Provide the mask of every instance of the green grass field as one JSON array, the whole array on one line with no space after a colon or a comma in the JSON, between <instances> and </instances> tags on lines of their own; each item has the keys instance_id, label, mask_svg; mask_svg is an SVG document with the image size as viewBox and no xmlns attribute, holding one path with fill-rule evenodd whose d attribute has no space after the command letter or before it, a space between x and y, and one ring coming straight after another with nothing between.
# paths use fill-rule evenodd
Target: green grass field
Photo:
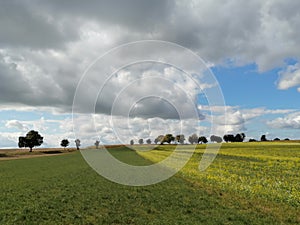
<instances>
[{"instance_id":1,"label":"green grass field","mask_svg":"<svg viewBox=\"0 0 300 225\"><path fill-rule=\"evenodd\" d=\"M12 160L0 161L0 224L300 224L299 210L300 206L300 145L296 143L291 144L273 143L247 143L235 144L224 144L216 159L206 172L198 172L198 165L205 146L198 145L195 153L189 163L175 176L161 183L144 187L133 187L116 184L103 178L90 168L78 152L55 156ZM137 152L121 147L109 150L116 158L134 165L147 165L159 161L172 153L174 146L165 145L158 150ZM186 151L190 150L192 146L186 145ZM147 147L135 146L139 149Z\"/></svg>"}]
</instances>

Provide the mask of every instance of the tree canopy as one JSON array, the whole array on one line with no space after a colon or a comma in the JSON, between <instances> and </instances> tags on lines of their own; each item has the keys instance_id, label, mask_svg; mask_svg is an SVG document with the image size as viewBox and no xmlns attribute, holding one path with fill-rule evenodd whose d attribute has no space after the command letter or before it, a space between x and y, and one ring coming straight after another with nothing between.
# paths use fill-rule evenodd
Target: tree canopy
<instances>
[{"instance_id":1,"label":"tree canopy","mask_svg":"<svg viewBox=\"0 0 300 225\"><path fill-rule=\"evenodd\" d=\"M61 142L61 146L65 148L69 145L69 143L68 139L63 139Z\"/></svg>"},{"instance_id":2,"label":"tree canopy","mask_svg":"<svg viewBox=\"0 0 300 225\"><path fill-rule=\"evenodd\" d=\"M166 134L163 139L161 143L162 144L166 142L169 144L175 140L175 137L171 134Z\"/></svg>"},{"instance_id":3,"label":"tree canopy","mask_svg":"<svg viewBox=\"0 0 300 225\"><path fill-rule=\"evenodd\" d=\"M223 140L226 142L243 142L246 136L244 133L239 133L234 136L233 134L227 134L223 136Z\"/></svg>"},{"instance_id":4,"label":"tree canopy","mask_svg":"<svg viewBox=\"0 0 300 225\"><path fill-rule=\"evenodd\" d=\"M94 143L96 147L96 149L99 147L100 141L98 140L97 139L95 143Z\"/></svg>"},{"instance_id":5,"label":"tree canopy","mask_svg":"<svg viewBox=\"0 0 300 225\"><path fill-rule=\"evenodd\" d=\"M198 139L198 143L202 143L201 144L203 143L206 144L208 141L206 137L204 136L200 136Z\"/></svg>"},{"instance_id":6,"label":"tree canopy","mask_svg":"<svg viewBox=\"0 0 300 225\"><path fill-rule=\"evenodd\" d=\"M77 150L79 150L79 148L81 144L79 143L82 142L78 139L76 139L75 142Z\"/></svg>"},{"instance_id":7,"label":"tree canopy","mask_svg":"<svg viewBox=\"0 0 300 225\"><path fill-rule=\"evenodd\" d=\"M222 138L218 136L214 135L213 134L210 138L211 142L215 142L220 143L222 142Z\"/></svg>"},{"instance_id":8,"label":"tree canopy","mask_svg":"<svg viewBox=\"0 0 300 225\"><path fill-rule=\"evenodd\" d=\"M143 144L144 142L145 141L141 138L141 140L140 138L138 142L140 143L138 144Z\"/></svg>"},{"instance_id":9,"label":"tree canopy","mask_svg":"<svg viewBox=\"0 0 300 225\"><path fill-rule=\"evenodd\" d=\"M155 138L154 142L156 145L159 141L162 145L163 143L162 142L164 138L164 135L160 135L156 138Z\"/></svg>"},{"instance_id":10,"label":"tree canopy","mask_svg":"<svg viewBox=\"0 0 300 225\"><path fill-rule=\"evenodd\" d=\"M261 141L267 141L266 135L262 135L261 137Z\"/></svg>"},{"instance_id":11,"label":"tree canopy","mask_svg":"<svg viewBox=\"0 0 300 225\"><path fill-rule=\"evenodd\" d=\"M182 134L178 135L176 135L175 139L178 143L183 144L185 140L185 136Z\"/></svg>"},{"instance_id":12,"label":"tree canopy","mask_svg":"<svg viewBox=\"0 0 300 225\"><path fill-rule=\"evenodd\" d=\"M32 152L32 148L36 146L40 146L43 142L43 137L36 131L32 130L28 132L25 137L20 136L18 144L19 148L28 147L30 148L30 152Z\"/></svg>"},{"instance_id":13,"label":"tree canopy","mask_svg":"<svg viewBox=\"0 0 300 225\"><path fill-rule=\"evenodd\" d=\"M196 134L191 134L193 135L189 136L188 141L192 144L198 143L198 135Z\"/></svg>"}]
</instances>

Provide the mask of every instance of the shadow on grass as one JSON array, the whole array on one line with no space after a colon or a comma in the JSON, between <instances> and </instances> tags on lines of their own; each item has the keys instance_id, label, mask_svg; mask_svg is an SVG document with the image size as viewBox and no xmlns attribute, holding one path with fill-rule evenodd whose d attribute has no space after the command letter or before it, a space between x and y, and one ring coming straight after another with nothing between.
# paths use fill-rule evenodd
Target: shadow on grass
<instances>
[{"instance_id":1,"label":"shadow on grass","mask_svg":"<svg viewBox=\"0 0 300 225\"><path fill-rule=\"evenodd\" d=\"M42 153L47 154L59 154L64 152L60 151L56 150L57 151L42 151Z\"/></svg>"}]
</instances>

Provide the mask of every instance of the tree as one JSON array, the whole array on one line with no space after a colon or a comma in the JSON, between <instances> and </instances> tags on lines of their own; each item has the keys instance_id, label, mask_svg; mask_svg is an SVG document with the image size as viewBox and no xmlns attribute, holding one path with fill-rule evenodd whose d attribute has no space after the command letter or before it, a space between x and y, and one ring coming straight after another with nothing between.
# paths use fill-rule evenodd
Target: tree
<instances>
[{"instance_id":1,"label":"tree","mask_svg":"<svg viewBox=\"0 0 300 225\"><path fill-rule=\"evenodd\" d=\"M162 142L164 138L164 135L159 135L156 139L155 137L154 143L157 144L159 141L162 145L164 143Z\"/></svg>"},{"instance_id":2,"label":"tree","mask_svg":"<svg viewBox=\"0 0 300 225\"><path fill-rule=\"evenodd\" d=\"M227 134L223 136L223 140L227 143L229 142L229 137L228 136L230 135Z\"/></svg>"},{"instance_id":3,"label":"tree","mask_svg":"<svg viewBox=\"0 0 300 225\"><path fill-rule=\"evenodd\" d=\"M166 142L169 144L175 140L175 137L171 134L166 134L163 139L161 143L162 144Z\"/></svg>"},{"instance_id":4,"label":"tree","mask_svg":"<svg viewBox=\"0 0 300 225\"><path fill-rule=\"evenodd\" d=\"M79 150L79 148L81 144L80 145L80 140L78 139L76 139L75 142L77 150Z\"/></svg>"},{"instance_id":5,"label":"tree","mask_svg":"<svg viewBox=\"0 0 300 225\"><path fill-rule=\"evenodd\" d=\"M280 141L280 139L278 138L276 138L272 141Z\"/></svg>"},{"instance_id":6,"label":"tree","mask_svg":"<svg viewBox=\"0 0 300 225\"><path fill-rule=\"evenodd\" d=\"M198 143L202 143L201 144L203 143L206 144L208 141L206 137L204 136L200 136L198 139Z\"/></svg>"},{"instance_id":7,"label":"tree","mask_svg":"<svg viewBox=\"0 0 300 225\"><path fill-rule=\"evenodd\" d=\"M228 142L235 142L235 138L234 135L230 134L227 134L223 136L223 140L227 143Z\"/></svg>"},{"instance_id":8,"label":"tree","mask_svg":"<svg viewBox=\"0 0 300 225\"><path fill-rule=\"evenodd\" d=\"M67 139L63 139L61 142L61 146L65 148L69 145L69 141Z\"/></svg>"},{"instance_id":9,"label":"tree","mask_svg":"<svg viewBox=\"0 0 300 225\"><path fill-rule=\"evenodd\" d=\"M263 141L267 141L266 136L267 135L262 135L260 140Z\"/></svg>"},{"instance_id":10,"label":"tree","mask_svg":"<svg viewBox=\"0 0 300 225\"><path fill-rule=\"evenodd\" d=\"M130 145L134 145L134 140L130 140Z\"/></svg>"},{"instance_id":11,"label":"tree","mask_svg":"<svg viewBox=\"0 0 300 225\"><path fill-rule=\"evenodd\" d=\"M147 144L151 144L151 139L147 139L146 142Z\"/></svg>"},{"instance_id":12,"label":"tree","mask_svg":"<svg viewBox=\"0 0 300 225\"><path fill-rule=\"evenodd\" d=\"M249 142L257 142L257 140L255 139L249 139Z\"/></svg>"},{"instance_id":13,"label":"tree","mask_svg":"<svg viewBox=\"0 0 300 225\"><path fill-rule=\"evenodd\" d=\"M140 138L138 142L140 143L138 144L143 144L144 142L142 138L141 139Z\"/></svg>"},{"instance_id":14,"label":"tree","mask_svg":"<svg viewBox=\"0 0 300 225\"><path fill-rule=\"evenodd\" d=\"M189 136L188 140L191 144L198 143L198 135L196 134L191 134L193 135Z\"/></svg>"},{"instance_id":15,"label":"tree","mask_svg":"<svg viewBox=\"0 0 300 225\"><path fill-rule=\"evenodd\" d=\"M40 146L43 142L43 137L36 131L32 130L28 132L25 137L19 137L19 141L18 144L19 148L28 147L30 148L30 151L28 152L32 152L32 148L36 146Z\"/></svg>"},{"instance_id":16,"label":"tree","mask_svg":"<svg viewBox=\"0 0 300 225\"><path fill-rule=\"evenodd\" d=\"M222 142L222 138L218 136L212 135L210 138L211 142L215 142L220 143Z\"/></svg>"},{"instance_id":17,"label":"tree","mask_svg":"<svg viewBox=\"0 0 300 225\"><path fill-rule=\"evenodd\" d=\"M96 147L96 149L98 149L100 142L99 140L95 140L97 141L94 143Z\"/></svg>"},{"instance_id":18,"label":"tree","mask_svg":"<svg viewBox=\"0 0 300 225\"><path fill-rule=\"evenodd\" d=\"M238 133L240 134L236 134L235 138L234 136L234 141L237 142L243 142L246 136L244 133Z\"/></svg>"},{"instance_id":19,"label":"tree","mask_svg":"<svg viewBox=\"0 0 300 225\"><path fill-rule=\"evenodd\" d=\"M283 139L286 141L290 141L290 139L288 138Z\"/></svg>"},{"instance_id":20,"label":"tree","mask_svg":"<svg viewBox=\"0 0 300 225\"><path fill-rule=\"evenodd\" d=\"M176 135L175 139L178 143L183 144L185 140L185 136L182 134L178 135Z\"/></svg>"}]
</instances>

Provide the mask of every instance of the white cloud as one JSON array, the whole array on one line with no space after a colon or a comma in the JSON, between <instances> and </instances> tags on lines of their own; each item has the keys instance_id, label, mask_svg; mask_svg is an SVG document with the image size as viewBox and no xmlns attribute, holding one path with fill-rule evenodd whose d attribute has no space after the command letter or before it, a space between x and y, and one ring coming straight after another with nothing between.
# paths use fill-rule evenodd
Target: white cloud
<instances>
[{"instance_id":1,"label":"white cloud","mask_svg":"<svg viewBox=\"0 0 300 225\"><path fill-rule=\"evenodd\" d=\"M299 61L300 19L299 11L300 1L288 0L247 1L231 0L224 2L215 0L183 1L92 1L88 4L81 1L52 1L44 2L30 1L18 2L13 0L1 3L0 12L0 81L1 109L35 110L37 108L53 112L65 112L70 113L77 84L85 70L94 59L116 46L129 42L148 39L157 39L174 42L190 49L209 62L207 66L224 64L229 61L237 65L256 63L261 71L284 65L287 58L292 58ZM198 110L197 99L200 90L216 88L216 81L204 78L204 68L195 67L193 61L187 59L183 53L164 48L153 48L149 45L140 51L129 49L113 57L97 67L83 90L79 107L83 112L88 104L94 102L107 76L127 62L134 62L140 59L136 55L151 59L159 54L155 59L160 62L169 57L176 67L182 63L182 67L190 69L185 72L192 73L192 79L177 68L170 65L140 63L124 67L107 81L102 92L104 98L99 97L95 108L102 121L97 123L104 142L117 141L109 120L115 102L113 115L125 140L133 135L154 137L160 133L178 132L178 111L186 112L182 119L183 133L187 134L196 132L210 133L206 126L199 128L195 123L194 111ZM216 133L224 131L235 132L247 129L247 122L266 114L285 114L290 111L271 110L260 108L250 109L228 106L213 106L208 109L204 105L199 112L209 111L215 115ZM52 123L57 123L59 134L51 136L49 143L55 145L61 134L72 139L73 128L71 119L53 122L42 118L35 121L7 121L7 127L21 129L37 129L48 134ZM284 90L295 86L300 93L300 66L298 62L279 73L278 88ZM88 142L95 138L93 123L81 119L82 138ZM204 122L210 122L210 113L206 113ZM102 69L102 65L113 65L108 70ZM200 86L196 86L193 79L198 79ZM224 109L229 113L225 122ZM130 126L126 124L128 113Z\"/></svg>"},{"instance_id":2,"label":"white cloud","mask_svg":"<svg viewBox=\"0 0 300 225\"><path fill-rule=\"evenodd\" d=\"M207 106L203 105L198 107L205 116L205 121L208 121L210 123L214 123L214 129L216 129L212 132L218 135L222 135L225 133L232 133L245 132L248 130L247 127L251 121L266 115L285 115L296 111L293 109L277 109L255 108L242 108L238 106Z\"/></svg>"},{"instance_id":3,"label":"white cloud","mask_svg":"<svg viewBox=\"0 0 300 225\"><path fill-rule=\"evenodd\" d=\"M18 137L22 135L21 134L20 132L1 132L0 135L0 148L17 148L18 146Z\"/></svg>"},{"instance_id":4,"label":"white cloud","mask_svg":"<svg viewBox=\"0 0 300 225\"><path fill-rule=\"evenodd\" d=\"M279 117L275 119L268 122L267 121L267 125L271 127L271 128L286 129L300 129L300 112L296 112L294 113L288 114L282 117Z\"/></svg>"},{"instance_id":5,"label":"white cloud","mask_svg":"<svg viewBox=\"0 0 300 225\"><path fill-rule=\"evenodd\" d=\"M19 121L15 120L10 120L6 122L5 126L8 128L16 128L23 131L27 130L28 128L27 126Z\"/></svg>"},{"instance_id":6,"label":"white cloud","mask_svg":"<svg viewBox=\"0 0 300 225\"><path fill-rule=\"evenodd\" d=\"M105 144L129 143L132 138L136 142L141 138L154 140L158 135L170 133L174 135L183 134L187 137L194 133L208 137L213 134L222 136L226 133L232 133L245 132L247 136L249 122L266 115L283 115L283 116L267 123L270 126L276 128L290 128L295 129L299 128L300 120L299 112L296 113L291 110L272 110L260 108L246 109L236 106L225 106L227 113L227 123L224 122L224 114L221 106L210 107L214 116L214 126L211 126L211 116L206 114L209 107L202 105L202 111L206 116L205 120L184 119L180 120L174 119L163 119L158 117L150 118L113 116L102 114L96 114L92 115L86 114L77 114L74 119L74 125L71 118L59 119L46 119L42 117L36 120L27 121L15 120L6 121L6 127L16 127L21 128L26 126L26 130L20 130L20 132L1 132L2 142L0 147L17 146L18 136L24 136L29 129L37 129L44 138L44 143L41 147L59 147L61 139L68 138L72 147L76 138L80 139L83 147L93 145L96 140L99 140Z\"/></svg>"},{"instance_id":7,"label":"white cloud","mask_svg":"<svg viewBox=\"0 0 300 225\"><path fill-rule=\"evenodd\" d=\"M283 90L289 89L289 88L298 86L298 90L299 92L300 80L300 64L298 63L294 65L287 66L286 70L279 72L279 80L277 85L278 87L278 89Z\"/></svg>"},{"instance_id":8,"label":"white cloud","mask_svg":"<svg viewBox=\"0 0 300 225\"><path fill-rule=\"evenodd\" d=\"M76 137L82 140L83 145L92 145L95 141L97 139L106 144L111 143L121 143L128 144L132 138L136 143L140 138L147 139L149 138L153 141L158 135L170 133L174 135L183 134L187 137L192 134L195 133L208 136L210 132L209 128L203 125L196 120L190 119L184 119L180 121L178 120L157 118L149 118L131 117L125 118L121 116L110 116L102 114L103 115L96 114L92 116L81 114L76 117L74 125Z\"/></svg>"},{"instance_id":9,"label":"white cloud","mask_svg":"<svg viewBox=\"0 0 300 225\"><path fill-rule=\"evenodd\" d=\"M73 2L45 2L37 4L33 1L26 1L20 4L13 1L2 3L0 29L2 30L0 50L1 57L0 66L0 83L1 104L13 104L35 106L48 106L66 110L70 110L76 86L85 68L97 57L113 47L126 42L147 39L160 39L177 43L189 48L198 54L211 64L217 65L228 60L238 64L257 63L261 71L284 65L285 58L292 58L299 59L300 21L297 10L300 6L299 1L289 0L283 2L276 0L260 1L256 0L245 2L234 0L224 2L199 0L201 1L185 1L130 1L126 3L118 1L118 7L115 7L116 2L93 1L88 4L79 1ZM299 71L284 70L278 85L280 89L285 89L299 85ZM129 50L125 53L113 59L115 61L122 61L136 53ZM191 63L172 51L167 53L186 64ZM153 51L159 51L159 49L145 49L142 55L151 55ZM203 88L211 88L215 83L200 82ZM173 71L164 71L164 77L174 77ZM193 90L187 82L184 87ZM102 72L99 79L104 78ZM85 99L91 97L87 95Z\"/></svg>"}]
</instances>

